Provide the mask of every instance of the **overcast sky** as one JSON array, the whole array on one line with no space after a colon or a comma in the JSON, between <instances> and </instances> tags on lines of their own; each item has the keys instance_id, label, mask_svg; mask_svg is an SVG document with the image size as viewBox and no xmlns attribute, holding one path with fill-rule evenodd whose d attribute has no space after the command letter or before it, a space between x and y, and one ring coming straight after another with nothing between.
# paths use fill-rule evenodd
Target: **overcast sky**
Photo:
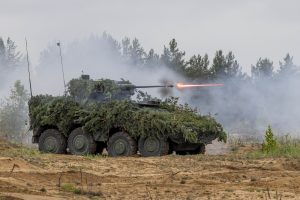
<instances>
[{"instance_id":1,"label":"overcast sky","mask_svg":"<svg viewBox=\"0 0 300 200\"><path fill-rule=\"evenodd\" d=\"M107 1L101 0L0 0L0 36L5 38L9 36L16 41L21 51L24 51L24 37L28 37L31 58L34 63L38 62L39 53L51 42L59 40L65 43L95 34L101 35L105 30L118 40L126 36L131 38L137 37L146 49L153 48L161 54L164 45L173 37L177 40L180 48L186 51L188 56L198 53L202 54L207 53L211 59L218 48L227 51L232 50L243 67L245 71L249 71L251 64L255 63L259 57L270 57L277 66L279 61L288 51L292 54L296 63L300 64L300 0L294 0L176 0L151 0L146 1L140 0L111 0Z\"/></svg>"}]
</instances>

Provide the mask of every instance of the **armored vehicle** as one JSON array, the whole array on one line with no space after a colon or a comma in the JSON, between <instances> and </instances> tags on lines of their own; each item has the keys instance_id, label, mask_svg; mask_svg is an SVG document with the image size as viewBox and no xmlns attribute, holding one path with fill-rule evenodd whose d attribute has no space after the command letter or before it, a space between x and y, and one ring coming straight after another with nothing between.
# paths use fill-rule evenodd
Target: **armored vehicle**
<instances>
[{"instance_id":1,"label":"armored vehicle","mask_svg":"<svg viewBox=\"0 0 300 200\"><path fill-rule=\"evenodd\" d=\"M181 105L177 103L178 99L172 97L165 100L155 99L140 91L136 97L136 100L132 100L132 96L138 88L157 87L172 87L172 85L160 86L136 86L125 80L115 81L107 79L93 80L87 75L82 75L80 78L71 80L68 84L68 92L63 96L38 95L31 98L29 102L29 106L30 126L33 131L32 143L37 143L41 152L62 154L67 152L77 155L83 155L101 153L106 148L109 156L130 156L138 153L142 156L160 156L169 154L175 152L178 154L196 154L205 152L205 145L210 143L216 139L222 141L226 141L226 135L221 125L214 120L211 116L201 116L187 105Z\"/></svg>"}]
</instances>

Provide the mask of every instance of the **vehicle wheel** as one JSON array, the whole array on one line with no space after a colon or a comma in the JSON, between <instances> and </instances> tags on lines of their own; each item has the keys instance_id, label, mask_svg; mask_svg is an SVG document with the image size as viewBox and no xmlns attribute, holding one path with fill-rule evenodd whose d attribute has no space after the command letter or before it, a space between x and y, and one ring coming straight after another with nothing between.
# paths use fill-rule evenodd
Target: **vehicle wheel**
<instances>
[{"instance_id":1,"label":"vehicle wheel","mask_svg":"<svg viewBox=\"0 0 300 200\"><path fill-rule=\"evenodd\" d=\"M68 147L71 154L76 155L81 155L94 154L97 146L95 142L90 134L83 131L82 127L81 127L74 129L69 136L68 141Z\"/></svg>"},{"instance_id":2,"label":"vehicle wheel","mask_svg":"<svg viewBox=\"0 0 300 200\"><path fill-rule=\"evenodd\" d=\"M67 144L66 139L58 130L54 129L48 129L43 132L42 133L39 139L39 151L46 153L49 153L62 154L66 152L66 148Z\"/></svg>"},{"instance_id":3,"label":"vehicle wheel","mask_svg":"<svg viewBox=\"0 0 300 200\"><path fill-rule=\"evenodd\" d=\"M160 156L167 155L169 151L169 142L162 138L154 136L150 136L148 137L141 137L138 142L139 151L141 155L145 157L154 156Z\"/></svg>"},{"instance_id":4,"label":"vehicle wheel","mask_svg":"<svg viewBox=\"0 0 300 200\"><path fill-rule=\"evenodd\" d=\"M114 134L109 138L107 150L108 151L108 155L113 157L122 156L131 156L137 153L137 146L136 142L128 133L122 132L118 132Z\"/></svg>"}]
</instances>

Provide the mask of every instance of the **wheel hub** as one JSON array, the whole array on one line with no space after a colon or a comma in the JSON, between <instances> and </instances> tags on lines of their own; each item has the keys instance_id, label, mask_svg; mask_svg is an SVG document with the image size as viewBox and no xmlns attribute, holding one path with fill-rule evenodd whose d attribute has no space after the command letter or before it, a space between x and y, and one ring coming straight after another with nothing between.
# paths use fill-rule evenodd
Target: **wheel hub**
<instances>
[{"instance_id":1,"label":"wheel hub","mask_svg":"<svg viewBox=\"0 0 300 200\"><path fill-rule=\"evenodd\" d=\"M126 150L126 145L123 140L117 140L114 145L114 151L119 155L123 154Z\"/></svg>"},{"instance_id":2,"label":"wheel hub","mask_svg":"<svg viewBox=\"0 0 300 200\"><path fill-rule=\"evenodd\" d=\"M80 135L79 135L75 137L73 141L74 147L79 150L83 149L86 145L85 146L86 141L84 136Z\"/></svg>"},{"instance_id":3,"label":"wheel hub","mask_svg":"<svg viewBox=\"0 0 300 200\"><path fill-rule=\"evenodd\" d=\"M144 146L145 150L149 152L153 152L157 150L158 148L159 150L159 140L158 142L157 138L152 137L148 137L145 141Z\"/></svg>"},{"instance_id":4,"label":"wheel hub","mask_svg":"<svg viewBox=\"0 0 300 200\"><path fill-rule=\"evenodd\" d=\"M57 142L55 138L53 137L49 137L45 139L45 147L46 151L51 152L55 151L55 150L57 147Z\"/></svg>"}]
</instances>

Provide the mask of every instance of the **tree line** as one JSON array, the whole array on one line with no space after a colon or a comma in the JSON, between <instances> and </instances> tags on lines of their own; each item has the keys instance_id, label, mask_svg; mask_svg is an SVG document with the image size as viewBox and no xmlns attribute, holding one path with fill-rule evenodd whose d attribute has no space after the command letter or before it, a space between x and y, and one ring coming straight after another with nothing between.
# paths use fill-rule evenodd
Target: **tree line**
<instances>
[{"instance_id":1,"label":"tree line","mask_svg":"<svg viewBox=\"0 0 300 200\"><path fill-rule=\"evenodd\" d=\"M0 36L0 65L1 75L3 72L3 70L7 71L11 71L15 69L21 62L23 56L22 55L17 49L15 42L8 37L7 40L3 40L2 36L1 38Z\"/></svg>"},{"instance_id":2,"label":"tree line","mask_svg":"<svg viewBox=\"0 0 300 200\"><path fill-rule=\"evenodd\" d=\"M279 62L279 69L275 72L273 61L267 58L259 58L255 64L251 66L251 75L242 72L242 68L232 51L226 53L221 50L216 51L212 61L210 61L208 55L193 55L189 58L186 58L186 52L179 49L177 41L173 38L167 45L163 47L163 53L160 55L152 49L146 52L137 38L131 40L126 37L120 43L107 33L103 33L101 40L106 44L106 50L113 52L116 58L129 65L141 68L148 68L165 66L186 78L191 80L204 81L225 80L235 78L243 80L250 79L269 78L273 78L281 76L288 76L300 73L300 67L294 64L292 55L288 54L288 52L281 62ZM9 38L5 40L0 36L0 71L14 70L17 66L18 67L24 58L20 51L18 51L15 42Z\"/></svg>"},{"instance_id":3,"label":"tree line","mask_svg":"<svg viewBox=\"0 0 300 200\"><path fill-rule=\"evenodd\" d=\"M277 78L283 76L288 76L300 73L300 67L294 64L292 56L288 53L284 56L283 60L279 64L279 69L275 72L273 61L267 58L259 58L255 64L251 66L251 75L242 72L242 67L235 57L234 53L230 51L227 53L221 50L216 51L211 62L207 54L203 55L197 54L198 55L193 55L189 58L186 58L186 52L179 49L177 41L173 38L167 45L163 47L163 53L160 55L151 48L147 53L137 38L131 40L128 38L124 38L120 43L107 34L105 32L102 37L103 41L110 47L109 50L115 54L120 59L131 66L134 66L142 68L147 68L165 66L188 79L198 81L208 81L233 79L247 80L251 79L272 78Z\"/></svg>"},{"instance_id":4,"label":"tree line","mask_svg":"<svg viewBox=\"0 0 300 200\"><path fill-rule=\"evenodd\" d=\"M225 52L217 49L211 61L207 54L202 55L198 54L187 57L186 52L180 49L176 40L172 39L167 45L163 46L163 51L160 55L151 48L148 52L143 48L138 39L125 38L120 42L116 41L110 34L104 33L101 37L97 37L93 39L92 43L102 48L103 57L110 55L114 59L133 67L144 69L165 67L179 74L183 77L193 82L216 82L221 80L226 83L228 81L235 82L220 95L212 94L206 90L202 90L200 95L201 97L194 105L206 107L209 112L215 108L219 111L218 120L225 124L230 124L236 126L244 126L253 127L261 114L256 114L265 108L261 105L250 105L251 112L258 112L250 115L248 110L237 109L237 102L246 102L241 90L246 88L244 85L255 84L260 86L251 87L263 91L258 95L267 93L260 88L264 87L269 89L269 86L259 85L262 81L271 81L276 84L281 84L280 81L286 79L300 78L300 67L293 62L293 57L287 53L279 64L279 69L275 71L273 61L267 58L259 58L255 64L251 66L251 74L242 73L242 67L237 60L233 52ZM20 140L24 135L26 127L24 122L27 118L27 108L28 93L20 81L17 81L11 89L10 96L6 97L0 97L1 101L0 108L0 135L7 137L12 140ZM17 47L14 41L9 38L4 40L0 36L0 65L1 77L5 76L8 77L10 72L21 66L24 57ZM49 51L44 50L41 55L41 61L44 58L53 58L53 49ZM228 103L226 109L216 106L216 97ZM191 104L197 95L191 96ZM272 95L267 101L272 100ZM248 113L243 115L240 113Z\"/></svg>"}]
</instances>

